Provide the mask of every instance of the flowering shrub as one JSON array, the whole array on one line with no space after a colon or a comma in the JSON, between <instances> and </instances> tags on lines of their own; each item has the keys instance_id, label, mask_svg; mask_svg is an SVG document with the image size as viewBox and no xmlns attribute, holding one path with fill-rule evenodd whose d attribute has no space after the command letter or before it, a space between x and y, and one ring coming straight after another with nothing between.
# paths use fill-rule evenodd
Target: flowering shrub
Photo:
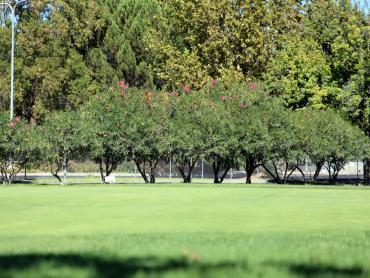
<instances>
[{"instance_id":1,"label":"flowering shrub","mask_svg":"<svg viewBox=\"0 0 370 278\"><path fill-rule=\"evenodd\" d=\"M189 94L191 90L190 86L186 86L184 89L185 94Z\"/></svg>"},{"instance_id":2,"label":"flowering shrub","mask_svg":"<svg viewBox=\"0 0 370 278\"><path fill-rule=\"evenodd\" d=\"M17 124L21 124L22 122L21 118L18 116L17 116L12 120L10 121L9 126L11 129L15 128Z\"/></svg>"},{"instance_id":3,"label":"flowering shrub","mask_svg":"<svg viewBox=\"0 0 370 278\"><path fill-rule=\"evenodd\" d=\"M20 117L16 117L10 122L7 114L3 113L0 113L0 165L1 179L3 183L11 183L22 168L31 161L39 161L38 156L41 145L39 136L42 136L36 132L34 127L35 126L23 123Z\"/></svg>"},{"instance_id":4,"label":"flowering shrub","mask_svg":"<svg viewBox=\"0 0 370 278\"><path fill-rule=\"evenodd\" d=\"M256 90L257 88L257 84L254 82L252 82L252 84L251 82L249 86L251 90Z\"/></svg>"},{"instance_id":5,"label":"flowering shrub","mask_svg":"<svg viewBox=\"0 0 370 278\"><path fill-rule=\"evenodd\" d=\"M121 95L125 95L126 91L129 87L128 84L126 84L124 80L122 80L118 82L118 84L121 90L120 93Z\"/></svg>"}]
</instances>

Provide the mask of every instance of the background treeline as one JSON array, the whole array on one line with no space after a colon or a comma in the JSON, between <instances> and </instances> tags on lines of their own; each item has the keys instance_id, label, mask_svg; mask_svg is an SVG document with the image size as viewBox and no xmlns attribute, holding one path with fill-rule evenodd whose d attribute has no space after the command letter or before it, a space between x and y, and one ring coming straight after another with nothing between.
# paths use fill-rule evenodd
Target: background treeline
<instances>
[{"instance_id":1,"label":"background treeline","mask_svg":"<svg viewBox=\"0 0 370 278\"><path fill-rule=\"evenodd\" d=\"M263 86L255 83L230 83L229 85L213 80L201 89L193 90L187 86L180 86L175 92L151 91L134 88L130 89L123 81L106 93L96 96L87 102L80 111L54 112L48 115L41 124L25 124L18 117L10 123L6 114L1 116L0 166L4 182L11 182L15 176L26 164L41 165L48 165L51 173L62 183L59 173L68 166L70 160L89 159L95 161L99 166L102 182L121 164L126 161L134 161L145 183L155 183L156 167L159 161L172 159L183 179L183 183L190 183L193 169L197 161L201 159L213 166L214 183L222 183L230 168L244 168L247 174L246 182L250 184L252 175L257 167L263 167L277 183L285 183L291 174L297 170L304 174L300 167L307 158L314 162L316 169L313 181L315 181L324 167L328 170L330 182L335 183L339 172L349 160L368 157L370 144L369 138L360 130L331 110L304 109L296 110L285 108L282 101L267 94Z\"/></svg>"},{"instance_id":2,"label":"background treeline","mask_svg":"<svg viewBox=\"0 0 370 278\"><path fill-rule=\"evenodd\" d=\"M257 106L247 103L255 110L263 104L283 111L260 116L256 113L252 118L257 122L276 114L269 124L260 123L272 135L275 120L290 127L278 129L275 136L289 136L291 122L297 128L299 115L306 112L304 123L313 125L303 129L308 130L320 122L314 117L333 118L325 128L342 122L334 113L338 113L346 120L337 131L343 138L357 133L347 132L348 120L369 136L370 94L369 84L370 30L366 2L345 0L278 1L246 0L242 1L144 0L39 0L19 5L17 12L16 81L16 113L21 119L19 125L26 127L29 123L54 125L64 152L79 153L67 145L75 143L60 134L68 133L66 124L79 122L74 117L89 117L100 123L107 115L110 101L104 102L106 96L117 90L117 81L124 80L130 87L130 95L140 98L146 92L153 92L153 99L162 98L170 92L191 91L191 97L181 98L181 102L190 101L194 108L178 108L174 113L162 100L159 115L149 114L149 110L143 108L143 126L135 126L130 119L139 106L130 111L131 101L116 108L115 123L94 124L102 128L93 138L106 149L112 148L110 157L91 154L108 175L120 160L130 157L138 164L151 163L155 166L156 159L135 154L136 150L121 147L119 140L129 140L119 132L132 132L133 136L146 132L147 126L155 123L161 115L171 115L169 124L155 130L147 139L169 132L169 137L163 136L158 154L163 155L162 148L174 155L177 151L174 145L186 149L193 142L193 153L176 159L187 180L188 172L198 155L212 158L212 148L204 150L203 142L210 137L200 123L195 127L199 134L194 134L190 122L197 122L197 113L205 113L209 106L197 107L203 103L193 99L194 92L206 90L212 80L218 80L223 95L233 99L242 98L246 87L253 81L266 85L255 90L262 92ZM4 10L0 15L0 105L3 111L7 111L9 100L10 18ZM280 154L262 164L282 182L290 171L277 176L274 164L286 161L291 169L293 162ZM286 149L290 152L296 148L284 146L289 143L284 139L275 147L265 138L260 142L262 151ZM219 137L224 132L230 137L227 141L219 139L225 150L232 144L235 123L215 132ZM369 160L364 156L364 182L369 182ZM251 128L250 119L240 115L239 124ZM117 132L115 140L104 138L104 132ZM157 143L149 141L142 147L145 152ZM230 164L241 162L225 161L221 158L216 162ZM102 106L93 110L94 102ZM86 144L77 148L87 150ZM80 139L82 143L89 144L88 140ZM267 159L258 159L257 165ZM61 168L59 161L53 166ZM318 164L326 165L321 158ZM228 110L227 115L235 115ZM230 116L220 117L224 120ZM232 158L233 154L224 157Z\"/></svg>"}]
</instances>

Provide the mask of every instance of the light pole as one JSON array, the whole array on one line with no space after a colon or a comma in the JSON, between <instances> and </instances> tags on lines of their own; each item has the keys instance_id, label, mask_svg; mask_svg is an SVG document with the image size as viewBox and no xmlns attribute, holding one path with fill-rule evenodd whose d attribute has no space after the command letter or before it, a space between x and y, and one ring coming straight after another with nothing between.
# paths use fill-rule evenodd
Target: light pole
<instances>
[{"instance_id":1,"label":"light pole","mask_svg":"<svg viewBox=\"0 0 370 278\"><path fill-rule=\"evenodd\" d=\"M27 1L28 0L19 0L21 1L17 1L15 5L13 7L10 3L4 2L0 3L0 5L8 7L11 11L11 29L12 27L11 34L11 78L10 107L10 120L12 120L14 116L14 61L15 41L15 29L16 19L15 15L16 9L18 5Z\"/></svg>"}]
</instances>

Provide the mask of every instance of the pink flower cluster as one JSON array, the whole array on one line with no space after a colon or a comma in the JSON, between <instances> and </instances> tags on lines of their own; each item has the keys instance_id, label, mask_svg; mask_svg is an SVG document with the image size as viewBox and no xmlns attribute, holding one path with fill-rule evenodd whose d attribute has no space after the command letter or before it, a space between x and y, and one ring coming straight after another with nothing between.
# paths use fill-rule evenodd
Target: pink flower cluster
<instances>
[{"instance_id":1,"label":"pink flower cluster","mask_svg":"<svg viewBox=\"0 0 370 278\"><path fill-rule=\"evenodd\" d=\"M251 90L256 90L257 88L257 84L254 82L249 84L251 85L249 86Z\"/></svg>"},{"instance_id":2,"label":"pink flower cluster","mask_svg":"<svg viewBox=\"0 0 370 278\"><path fill-rule=\"evenodd\" d=\"M124 90L126 90L130 87L124 82L126 81L122 80L118 82L118 84L121 89L121 95L125 95L126 91Z\"/></svg>"},{"instance_id":3,"label":"pink flower cluster","mask_svg":"<svg viewBox=\"0 0 370 278\"><path fill-rule=\"evenodd\" d=\"M217 85L218 81L216 79L212 79L210 84L208 88L209 91L211 91L211 89Z\"/></svg>"},{"instance_id":4,"label":"pink flower cluster","mask_svg":"<svg viewBox=\"0 0 370 278\"><path fill-rule=\"evenodd\" d=\"M226 102L227 98L226 96L222 96L221 95L220 100L224 102L225 100Z\"/></svg>"},{"instance_id":5,"label":"pink flower cluster","mask_svg":"<svg viewBox=\"0 0 370 278\"><path fill-rule=\"evenodd\" d=\"M191 90L190 86L185 86L184 91L186 94L189 94Z\"/></svg>"},{"instance_id":6,"label":"pink flower cluster","mask_svg":"<svg viewBox=\"0 0 370 278\"><path fill-rule=\"evenodd\" d=\"M179 90L181 91L182 89L185 94L189 94L191 91L191 87L187 85L184 85L182 82L179 86Z\"/></svg>"},{"instance_id":7,"label":"pink flower cluster","mask_svg":"<svg viewBox=\"0 0 370 278\"><path fill-rule=\"evenodd\" d=\"M15 120L12 120L9 124L9 126L12 130L16 125L17 124L18 124L22 122L20 117L18 116L17 116L13 119Z\"/></svg>"}]
</instances>

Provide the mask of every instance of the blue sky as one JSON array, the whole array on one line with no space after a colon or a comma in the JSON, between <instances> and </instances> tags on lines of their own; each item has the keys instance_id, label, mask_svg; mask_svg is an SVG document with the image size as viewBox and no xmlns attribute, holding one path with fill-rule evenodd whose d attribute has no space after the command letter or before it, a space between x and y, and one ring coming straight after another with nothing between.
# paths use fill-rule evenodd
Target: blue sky
<instances>
[{"instance_id":1,"label":"blue sky","mask_svg":"<svg viewBox=\"0 0 370 278\"><path fill-rule=\"evenodd\" d=\"M367 12L369 11L370 1L370 0L361 0L359 1L361 5L366 11Z\"/></svg>"}]
</instances>

